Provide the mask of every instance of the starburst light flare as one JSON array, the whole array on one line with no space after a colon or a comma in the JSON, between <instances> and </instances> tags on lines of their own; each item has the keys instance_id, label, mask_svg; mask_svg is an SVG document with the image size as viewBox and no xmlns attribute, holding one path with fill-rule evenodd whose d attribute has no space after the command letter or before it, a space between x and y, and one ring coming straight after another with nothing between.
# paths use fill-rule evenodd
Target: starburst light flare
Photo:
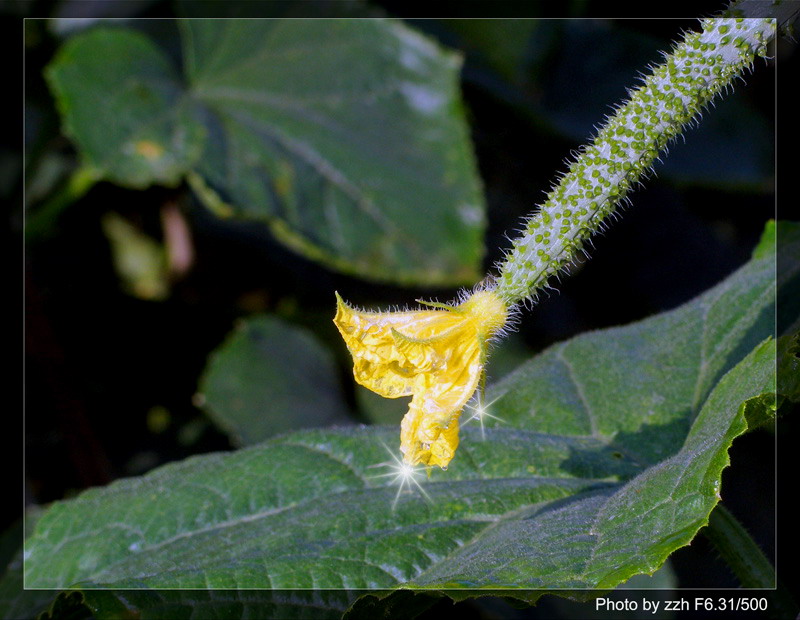
<instances>
[{"instance_id":1,"label":"starburst light flare","mask_svg":"<svg viewBox=\"0 0 800 620\"><path fill-rule=\"evenodd\" d=\"M427 501L433 503L431 498L416 478L422 473L420 469L400 460L390 448L382 442L381 443L389 454L392 460L368 466L371 468L376 467L386 467L390 469L387 473L370 476L368 478L391 478L390 483L398 485L398 490L392 503L392 511L394 511L402 493L407 487L410 491L413 484Z\"/></svg>"},{"instance_id":2,"label":"starburst light flare","mask_svg":"<svg viewBox=\"0 0 800 620\"><path fill-rule=\"evenodd\" d=\"M465 424L473 420L477 420L480 425L482 439L485 440L485 419L490 418L502 423L506 421L501 418L491 413L488 410L497 399L495 399L487 403L484 400L482 389L478 394L474 405L467 402L466 409L472 412L471 416L465 420Z\"/></svg>"}]
</instances>

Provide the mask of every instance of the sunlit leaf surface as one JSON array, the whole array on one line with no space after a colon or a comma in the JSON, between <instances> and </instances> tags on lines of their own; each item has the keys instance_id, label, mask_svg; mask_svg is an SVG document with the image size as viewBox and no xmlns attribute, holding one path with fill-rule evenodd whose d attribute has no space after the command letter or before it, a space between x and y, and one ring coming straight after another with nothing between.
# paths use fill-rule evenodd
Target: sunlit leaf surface
<instances>
[{"instance_id":1,"label":"sunlit leaf surface","mask_svg":"<svg viewBox=\"0 0 800 620\"><path fill-rule=\"evenodd\" d=\"M467 588L611 588L635 574L654 572L674 549L688 543L705 523L720 494L720 478L732 440L751 426L774 415L775 351L773 336L776 287L773 254L757 251L757 257L708 292L677 309L628 326L589 333L548 349L489 390L490 412L504 421L486 420L485 438L475 422L465 428L462 444L448 471L417 479L425 494L411 483L401 492L389 476L397 453L397 427L363 427L297 432L235 452L195 457L55 504L42 516L26 546L26 586L59 588L78 582L105 586L219 588L390 588L400 585Z\"/></svg>"}]
</instances>

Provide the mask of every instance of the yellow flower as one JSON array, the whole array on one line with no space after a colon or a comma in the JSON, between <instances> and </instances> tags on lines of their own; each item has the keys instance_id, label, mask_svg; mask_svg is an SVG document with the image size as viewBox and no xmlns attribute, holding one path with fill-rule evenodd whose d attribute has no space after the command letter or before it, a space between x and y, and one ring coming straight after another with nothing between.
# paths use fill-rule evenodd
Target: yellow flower
<instances>
[{"instance_id":1,"label":"yellow flower","mask_svg":"<svg viewBox=\"0 0 800 620\"><path fill-rule=\"evenodd\" d=\"M437 465L446 469L458 446L459 417L463 408L478 387L486 357L487 341L507 323L508 311L505 302L491 290L477 291L458 306L421 302L434 309L403 312L360 312L348 306L337 293L337 312L334 321L354 359L354 375L357 382L382 396L390 398L413 396L410 405L401 425L401 448L404 462L410 465Z\"/></svg>"}]
</instances>

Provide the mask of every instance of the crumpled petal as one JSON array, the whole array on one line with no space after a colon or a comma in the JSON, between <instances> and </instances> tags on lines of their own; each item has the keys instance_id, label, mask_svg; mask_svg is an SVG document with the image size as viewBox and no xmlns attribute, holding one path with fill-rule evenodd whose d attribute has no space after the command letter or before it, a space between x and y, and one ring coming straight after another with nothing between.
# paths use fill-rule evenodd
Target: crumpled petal
<instances>
[{"instance_id":1,"label":"crumpled petal","mask_svg":"<svg viewBox=\"0 0 800 620\"><path fill-rule=\"evenodd\" d=\"M414 394L414 379L421 372L425 372L427 368L417 366L418 359L402 341L399 349L396 341L418 340L422 342L459 324L462 319L452 313L435 310L426 310L415 312L363 312L355 310L346 304L337 293L337 313L334 321L354 359L354 376L358 383L387 398L395 398ZM400 348L415 359L409 360ZM395 331L402 335L395 336Z\"/></svg>"},{"instance_id":2,"label":"crumpled petal","mask_svg":"<svg viewBox=\"0 0 800 620\"><path fill-rule=\"evenodd\" d=\"M461 304L407 312L361 312L350 307L337 295L337 313L334 321L354 359L354 375L357 382L383 396L391 398L412 395L408 412L401 423L401 449L404 461L411 465L421 464L446 468L458 446L459 417L463 408L478 387L486 358L486 342L506 323L508 311L504 302L491 291L478 291Z\"/></svg>"}]
</instances>

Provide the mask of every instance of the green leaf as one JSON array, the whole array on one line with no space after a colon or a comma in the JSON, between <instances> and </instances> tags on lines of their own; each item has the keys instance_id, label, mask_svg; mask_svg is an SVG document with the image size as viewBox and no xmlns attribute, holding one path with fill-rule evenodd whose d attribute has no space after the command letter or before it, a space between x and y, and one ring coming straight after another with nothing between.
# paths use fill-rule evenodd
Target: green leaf
<instances>
[{"instance_id":1,"label":"green leaf","mask_svg":"<svg viewBox=\"0 0 800 620\"><path fill-rule=\"evenodd\" d=\"M86 158L110 180L137 188L154 182L173 183L186 175L202 199L218 213L266 222L275 236L295 251L339 270L376 280L433 285L470 284L479 278L486 213L459 93L460 58L398 22L380 19L300 20L180 20L185 74L178 77L162 52L140 34L124 30L99 29L77 35L64 46L47 71L69 133Z\"/></svg>"},{"instance_id":2,"label":"green leaf","mask_svg":"<svg viewBox=\"0 0 800 620\"><path fill-rule=\"evenodd\" d=\"M779 337L777 345L778 352L777 361L777 388L779 396L795 403L800 402L800 331Z\"/></svg>"},{"instance_id":3,"label":"green leaf","mask_svg":"<svg viewBox=\"0 0 800 620\"><path fill-rule=\"evenodd\" d=\"M779 396L795 403L800 402L800 276L800 223L788 226L782 221L779 226L773 226L772 230L768 230L759 246L764 247L764 251L777 251L777 278L779 286L778 303L776 315L778 332L782 336L778 339L777 380Z\"/></svg>"},{"instance_id":4,"label":"green leaf","mask_svg":"<svg viewBox=\"0 0 800 620\"><path fill-rule=\"evenodd\" d=\"M775 220L769 220L766 224L758 243L751 254L754 259L760 259L775 253L776 249L778 227Z\"/></svg>"},{"instance_id":5,"label":"green leaf","mask_svg":"<svg viewBox=\"0 0 800 620\"><path fill-rule=\"evenodd\" d=\"M462 283L476 278L484 219L483 206L458 96L459 58L396 22L377 20L305 20L249 21L182 20L188 78L193 93L205 106L211 139L198 169L203 178L239 215L268 219L276 235L294 249L345 270L374 278L431 283Z\"/></svg>"},{"instance_id":6,"label":"green leaf","mask_svg":"<svg viewBox=\"0 0 800 620\"><path fill-rule=\"evenodd\" d=\"M345 591L312 591L224 590L218 591L144 590L134 591L86 590L83 594L83 603L96 618L135 618L143 620L182 620L186 618L224 618L228 619L267 618L323 620L340 618L352 601L355 595Z\"/></svg>"},{"instance_id":7,"label":"green leaf","mask_svg":"<svg viewBox=\"0 0 800 620\"><path fill-rule=\"evenodd\" d=\"M800 279L798 275L800 271L800 223L792 223L780 222L771 248L771 252L777 252L777 277L779 288L779 295L777 311L777 325L779 334L787 334L800 331Z\"/></svg>"},{"instance_id":8,"label":"green leaf","mask_svg":"<svg viewBox=\"0 0 800 620\"><path fill-rule=\"evenodd\" d=\"M465 597L474 588L503 588L531 601L548 589L613 588L634 575L654 572L676 548L688 544L706 522L719 497L721 475L733 439L747 430L749 422L775 415L774 257L752 260L713 289L682 307L629 326L581 335L536 357L491 390L492 411L506 421L482 434L474 425L464 428L459 450L448 472L437 470L420 483L425 492L400 490L389 476L399 434L397 427L366 427L296 432L232 453L207 455L164 466L140 478L122 480L52 506L41 518L26 546L26 586L59 588L80 582L82 587L187 588L461 588ZM529 594L518 588L542 588Z\"/></svg>"},{"instance_id":9,"label":"green leaf","mask_svg":"<svg viewBox=\"0 0 800 620\"><path fill-rule=\"evenodd\" d=\"M316 427L345 422L349 419L330 352L316 340L312 334L275 317L261 316L242 320L227 339L212 355L200 383L199 399L207 413L239 445L251 445L279 433L295 429Z\"/></svg>"},{"instance_id":10,"label":"green leaf","mask_svg":"<svg viewBox=\"0 0 800 620\"><path fill-rule=\"evenodd\" d=\"M570 598L548 597L537 604L541 606L539 613L546 617L562 620L603 620L612 617L616 620L639 620L643 617L641 607L634 610L625 610L626 602L630 602L638 593L634 594L629 590L648 590L643 597L658 605L658 612L651 609L647 611L647 617L659 620L673 620L674 614L664 609L670 607L666 602L678 598L675 591L678 586L678 581L669 560L652 575L639 574L634 576L615 590L603 593L603 597L614 602L598 610L594 600L599 592L576 593ZM610 608L616 611L610 612Z\"/></svg>"},{"instance_id":11,"label":"green leaf","mask_svg":"<svg viewBox=\"0 0 800 620\"><path fill-rule=\"evenodd\" d=\"M613 588L633 575L654 572L676 548L686 545L707 521L709 513L718 500L721 471L728 464L727 451L733 439L747 429L742 401L756 401L773 389L774 341L768 341L761 345L726 377L712 393L680 450L654 465L644 468L628 482L576 493L566 501L521 508L512 519L500 519L494 527L450 555L446 566L437 565L425 571L413 581L413 585L432 587L480 587L487 583L508 587ZM607 479L613 470L599 467L603 448L597 446L589 450L579 447L566 459L564 469ZM633 466L628 455L615 450L605 455Z\"/></svg>"},{"instance_id":12,"label":"green leaf","mask_svg":"<svg viewBox=\"0 0 800 620\"><path fill-rule=\"evenodd\" d=\"M45 73L58 104L66 133L75 141L88 165L109 180L128 187L143 188L155 183L176 185L201 153L204 131L191 114L193 106L182 87L180 77L163 53L147 37L134 31L117 28L112 29L95 29L71 39L59 51Z\"/></svg>"},{"instance_id":13,"label":"green leaf","mask_svg":"<svg viewBox=\"0 0 800 620\"><path fill-rule=\"evenodd\" d=\"M765 338L774 336L776 284L774 277L774 255L767 254L741 268L736 274L693 301L674 310L631 325L585 334L550 348L489 389L486 400L493 402L492 413L503 420L502 426L588 437L604 442L638 465L649 466L680 450L693 423L711 391L728 371ZM497 424L489 418L487 425Z\"/></svg>"}]
</instances>

